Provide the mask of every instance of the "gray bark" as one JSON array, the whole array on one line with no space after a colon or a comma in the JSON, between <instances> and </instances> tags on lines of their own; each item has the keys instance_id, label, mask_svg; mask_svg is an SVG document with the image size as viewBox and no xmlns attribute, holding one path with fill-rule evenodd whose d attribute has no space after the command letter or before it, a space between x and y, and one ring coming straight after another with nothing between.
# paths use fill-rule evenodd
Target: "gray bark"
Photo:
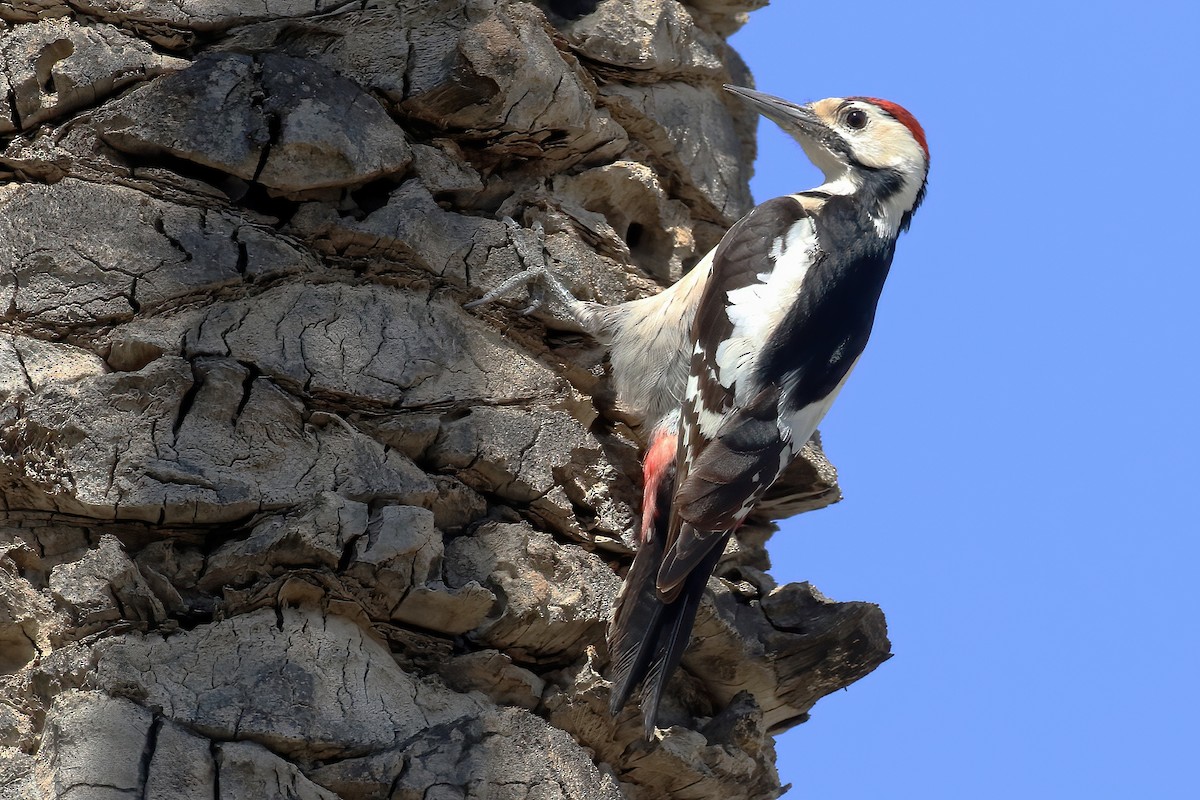
<instances>
[{"instance_id":1,"label":"gray bark","mask_svg":"<svg viewBox=\"0 0 1200 800\"><path fill-rule=\"evenodd\" d=\"M640 430L612 401L601 348L543 312L527 318L502 305L468 314L460 305L521 268L501 216L545 224L552 265L581 296L617 303L679 278L747 207L754 119L722 95L720 83L750 81L725 39L756 0L521 2L506 0L261 0L20 0L0 4L0 467L0 798L650 798L762 798L779 794L772 735L803 720L817 699L863 676L888 657L883 614L870 603L832 603L807 584L777 586L766 571L770 519L829 504L840 494L817 442L722 562L654 742L643 742L636 708L608 717L602 634L638 516Z\"/></svg>"}]
</instances>

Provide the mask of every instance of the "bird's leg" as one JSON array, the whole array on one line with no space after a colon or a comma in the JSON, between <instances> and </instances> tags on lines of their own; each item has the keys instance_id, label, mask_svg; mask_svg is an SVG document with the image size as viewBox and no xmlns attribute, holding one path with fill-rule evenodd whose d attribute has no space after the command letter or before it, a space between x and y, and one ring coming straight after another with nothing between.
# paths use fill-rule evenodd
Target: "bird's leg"
<instances>
[{"instance_id":1,"label":"bird's leg","mask_svg":"<svg viewBox=\"0 0 1200 800\"><path fill-rule=\"evenodd\" d=\"M465 304L464 308L472 309L494 301L520 286L525 286L532 303L520 313L528 315L543 305L545 298L545 290L549 289L574 315L574 309L580 302L548 267L545 251L544 229L540 221L534 223L531 234L523 229L510 217L503 217L509 237L513 244L523 270L509 278L483 295L480 299Z\"/></svg>"}]
</instances>

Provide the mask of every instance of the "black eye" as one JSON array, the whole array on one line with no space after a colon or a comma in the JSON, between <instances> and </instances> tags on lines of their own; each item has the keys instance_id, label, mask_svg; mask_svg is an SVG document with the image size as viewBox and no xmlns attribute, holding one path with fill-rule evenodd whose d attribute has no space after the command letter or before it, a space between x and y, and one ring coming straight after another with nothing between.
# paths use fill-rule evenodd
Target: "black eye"
<instances>
[{"instance_id":1,"label":"black eye","mask_svg":"<svg viewBox=\"0 0 1200 800\"><path fill-rule=\"evenodd\" d=\"M857 130L864 128L868 122L868 116L865 111L858 109L852 109L846 114L845 121L848 127Z\"/></svg>"}]
</instances>

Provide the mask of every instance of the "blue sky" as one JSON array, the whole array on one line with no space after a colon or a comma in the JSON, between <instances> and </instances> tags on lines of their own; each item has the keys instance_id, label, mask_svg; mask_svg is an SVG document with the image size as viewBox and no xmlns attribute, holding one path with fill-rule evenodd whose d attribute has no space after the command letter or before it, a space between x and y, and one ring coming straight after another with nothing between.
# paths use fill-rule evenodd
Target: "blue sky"
<instances>
[{"instance_id":1,"label":"blue sky","mask_svg":"<svg viewBox=\"0 0 1200 800\"><path fill-rule=\"evenodd\" d=\"M1200 345L1199 166L1200 13L1183 4L802 2L775 0L732 39L764 91L798 101L848 95L880 96L904 104L925 125L932 155L929 196L900 245L868 350L822 428L847 498L835 507L787 521L770 546L780 580L809 580L835 599L877 601L887 613L895 657L866 679L816 705L811 721L779 738L779 768L793 798L1023 798L1200 798L1200 521L1200 432L1197 420ZM798 147L764 121L753 191L758 202L820 182Z\"/></svg>"}]
</instances>

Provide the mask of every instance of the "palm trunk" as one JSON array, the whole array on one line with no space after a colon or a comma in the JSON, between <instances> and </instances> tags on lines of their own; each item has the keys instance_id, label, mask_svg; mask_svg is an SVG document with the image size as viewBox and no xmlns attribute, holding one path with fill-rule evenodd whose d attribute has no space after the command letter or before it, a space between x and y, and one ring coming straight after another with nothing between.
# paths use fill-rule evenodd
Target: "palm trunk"
<instances>
[{"instance_id":1,"label":"palm trunk","mask_svg":"<svg viewBox=\"0 0 1200 800\"><path fill-rule=\"evenodd\" d=\"M764 570L772 517L836 501L834 474L817 449L726 557L662 716L661 741L643 742L635 708L609 718L602 635L637 517L639 433L608 392L601 348L544 314L526 318L502 305L469 314L460 305L521 268L502 216L544 224L553 267L581 294L616 303L678 278L748 206L753 118L721 97L720 84L749 78L724 39L759 2L424 0L213 3L202 0L17 0L0 11L0 403L0 798L526 798L758 798L778 795L772 734L803 720L816 699L863 676L888 656L882 613L870 603L831 603L805 584L777 587Z\"/></svg>"}]
</instances>

